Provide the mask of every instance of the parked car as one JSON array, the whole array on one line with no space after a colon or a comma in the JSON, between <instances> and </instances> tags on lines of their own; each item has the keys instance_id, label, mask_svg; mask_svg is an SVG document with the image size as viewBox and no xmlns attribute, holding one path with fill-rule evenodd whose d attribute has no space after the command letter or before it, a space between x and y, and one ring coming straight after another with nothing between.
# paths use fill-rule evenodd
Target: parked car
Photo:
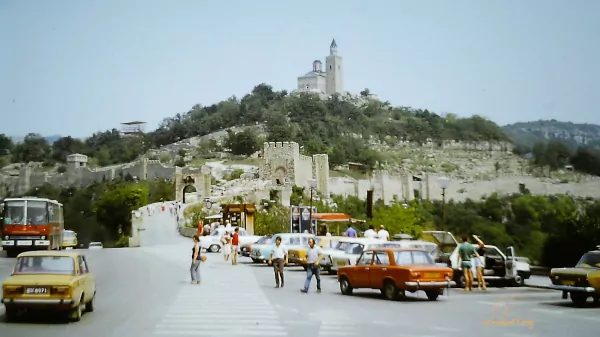
<instances>
[{"instance_id":1,"label":"parked car","mask_svg":"<svg viewBox=\"0 0 600 337\"><path fill-rule=\"evenodd\" d=\"M13 274L2 282L3 296L1 302L5 305L7 321L15 321L21 312L32 309L42 309L60 311L66 313L71 320L79 322L84 312L93 312L96 292L95 278L89 271L85 256L73 251L66 252L54 251L33 251L19 254L14 269Z\"/></svg>"},{"instance_id":2,"label":"parked car","mask_svg":"<svg viewBox=\"0 0 600 337\"><path fill-rule=\"evenodd\" d=\"M268 244L258 246L254 245L250 256L255 263L265 263L269 260L272 249L277 237L282 237L282 244L285 245L289 254L289 250L298 249L303 247L308 244L308 239L312 237L314 238L314 235L302 233L280 233L273 236L270 243Z\"/></svg>"},{"instance_id":3,"label":"parked car","mask_svg":"<svg viewBox=\"0 0 600 337\"><path fill-rule=\"evenodd\" d=\"M240 247L240 254L244 257L250 257L251 252L254 245L259 245L266 244L270 243L271 239L271 238L270 234L269 236L264 236L259 239L255 242L251 244L245 244Z\"/></svg>"},{"instance_id":4,"label":"parked car","mask_svg":"<svg viewBox=\"0 0 600 337\"><path fill-rule=\"evenodd\" d=\"M308 249L308 243L306 246L292 249L288 249L288 262L295 265L302 266L306 270L307 268L305 259ZM343 239L348 237L336 236L320 236L315 238L316 244L323 249L331 249L337 246L338 242Z\"/></svg>"},{"instance_id":5,"label":"parked car","mask_svg":"<svg viewBox=\"0 0 600 337\"><path fill-rule=\"evenodd\" d=\"M350 247L355 243L365 242L369 240L369 239L363 237L357 238L342 237L338 242L333 248L327 248L323 250L323 258L320 263L321 269L333 275L337 273L337 267L334 268L333 263L333 257L344 254L346 250Z\"/></svg>"},{"instance_id":6,"label":"parked car","mask_svg":"<svg viewBox=\"0 0 600 337\"><path fill-rule=\"evenodd\" d=\"M400 295L405 296L407 291L413 293L419 290L425 291L427 298L432 301L436 300L443 291L453 285L453 269L436 265L431 255L425 250L401 248L378 248L362 252L355 265L339 267L338 278L342 294L351 295L355 289L365 288L370 289L379 289L384 297L389 300L395 300Z\"/></svg>"},{"instance_id":7,"label":"parked car","mask_svg":"<svg viewBox=\"0 0 600 337\"><path fill-rule=\"evenodd\" d=\"M375 239L371 239L366 241L354 243L347 247L343 253L331 257L332 261L331 271L336 270L343 266L354 265L359 255L365 250L370 250L376 248L406 248L426 250L429 253L434 250L437 246L433 243L422 241L413 240L391 241L384 241Z\"/></svg>"},{"instance_id":8,"label":"parked car","mask_svg":"<svg viewBox=\"0 0 600 337\"><path fill-rule=\"evenodd\" d=\"M562 291L562 298L565 299L570 295L571 301L578 306L583 306L586 302L588 298L592 298L596 304L600 304L600 246L595 250L584 253L575 267L567 268L552 268L550 274L550 279L553 284L547 288Z\"/></svg>"},{"instance_id":9,"label":"parked car","mask_svg":"<svg viewBox=\"0 0 600 337\"><path fill-rule=\"evenodd\" d=\"M514 247L507 247L508 254L506 256L498 247L491 245L484 245L484 253L485 263L484 272L484 281L492 283L508 283L512 285L519 286L524 285L526 279L530 279L531 273L530 266L528 260L516 256ZM445 263L454 270L455 281L458 287L464 287L465 283L464 274L458 269L458 242L450 232L438 231L424 231L423 234L427 235L435 241L438 245L438 250L432 253L436 262L441 262ZM476 283L476 270L473 268L474 279ZM474 244L476 249L477 245Z\"/></svg>"},{"instance_id":10,"label":"parked car","mask_svg":"<svg viewBox=\"0 0 600 337\"><path fill-rule=\"evenodd\" d=\"M221 239L224 234L229 230L232 234L236 227L219 227L214 230L209 236L200 236L200 242L201 248L209 252L215 253L220 251L222 247ZM251 244L255 242L261 238L261 236L251 235L244 229L240 228L238 233L239 235L239 242L240 246Z\"/></svg>"}]
</instances>

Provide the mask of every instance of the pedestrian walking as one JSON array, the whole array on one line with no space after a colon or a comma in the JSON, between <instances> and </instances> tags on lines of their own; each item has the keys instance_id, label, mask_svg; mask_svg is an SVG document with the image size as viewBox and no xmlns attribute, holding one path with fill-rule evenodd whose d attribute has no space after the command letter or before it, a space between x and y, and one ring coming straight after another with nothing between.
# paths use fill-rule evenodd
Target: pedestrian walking
<instances>
[{"instance_id":1,"label":"pedestrian walking","mask_svg":"<svg viewBox=\"0 0 600 337\"><path fill-rule=\"evenodd\" d=\"M200 264L203 260L203 256L201 254L201 248L199 242L199 237L196 235L194 235L193 238L194 245L192 249L192 261L190 269L191 279L191 284L200 284Z\"/></svg>"},{"instance_id":2,"label":"pedestrian walking","mask_svg":"<svg viewBox=\"0 0 600 337\"><path fill-rule=\"evenodd\" d=\"M357 233L355 229L352 226L352 224L348 224L348 228L344 233L344 235L351 238L355 238L357 237Z\"/></svg>"},{"instance_id":3,"label":"pedestrian walking","mask_svg":"<svg viewBox=\"0 0 600 337\"><path fill-rule=\"evenodd\" d=\"M478 254L472 244L469 243L466 234L462 239L463 242L459 245L458 256L458 263L463 272L465 280L465 291L472 291L473 283L472 258Z\"/></svg>"},{"instance_id":4,"label":"pedestrian walking","mask_svg":"<svg viewBox=\"0 0 600 337\"><path fill-rule=\"evenodd\" d=\"M376 239L378 238L378 234L377 233L374 229L374 227L373 225L369 225L369 229L364 232L364 237L368 239Z\"/></svg>"},{"instance_id":5,"label":"pedestrian walking","mask_svg":"<svg viewBox=\"0 0 600 337\"><path fill-rule=\"evenodd\" d=\"M381 225L379 230L377 233L378 238L381 240L389 241L390 240L390 236L388 231L386 230L384 225Z\"/></svg>"},{"instance_id":6,"label":"pedestrian walking","mask_svg":"<svg viewBox=\"0 0 600 337\"><path fill-rule=\"evenodd\" d=\"M275 245L272 249L268 263L273 266L275 277L275 281L276 283L275 288L284 287L284 268L288 263L288 252L286 247L282 243L281 237L276 237Z\"/></svg>"},{"instance_id":7,"label":"pedestrian walking","mask_svg":"<svg viewBox=\"0 0 600 337\"><path fill-rule=\"evenodd\" d=\"M301 292L306 293L308 292L313 275L316 279L317 285L317 293L321 292L320 268L319 264L323 257L322 251L320 247L315 244L314 238L309 238L308 242L309 246L306 257L307 269L306 268L307 275L303 289L301 289Z\"/></svg>"},{"instance_id":8,"label":"pedestrian walking","mask_svg":"<svg viewBox=\"0 0 600 337\"><path fill-rule=\"evenodd\" d=\"M224 234L221 239L222 247L222 253L225 261L228 262L231 254L231 239L230 234L228 231L224 231Z\"/></svg>"},{"instance_id":9,"label":"pedestrian walking","mask_svg":"<svg viewBox=\"0 0 600 337\"><path fill-rule=\"evenodd\" d=\"M233 234L231 239L232 255L232 265L237 265L237 260L239 249L239 227L236 227Z\"/></svg>"}]
</instances>

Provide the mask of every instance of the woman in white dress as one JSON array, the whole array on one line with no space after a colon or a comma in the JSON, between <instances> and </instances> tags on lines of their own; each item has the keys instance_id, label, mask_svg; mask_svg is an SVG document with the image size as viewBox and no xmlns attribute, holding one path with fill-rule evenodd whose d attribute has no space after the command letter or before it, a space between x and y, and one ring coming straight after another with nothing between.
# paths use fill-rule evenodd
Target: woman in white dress
<instances>
[{"instance_id":1,"label":"woman in white dress","mask_svg":"<svg viewBox=\"0 0 600 337\"><path fill-rule=\"evenodd\" d=\"M229 261L228 260L231 254L231 240L230 233L226 231L223 236L221 241L222 243L222 251L224 258L225 261Z\"/></svg>"}]
</instances>

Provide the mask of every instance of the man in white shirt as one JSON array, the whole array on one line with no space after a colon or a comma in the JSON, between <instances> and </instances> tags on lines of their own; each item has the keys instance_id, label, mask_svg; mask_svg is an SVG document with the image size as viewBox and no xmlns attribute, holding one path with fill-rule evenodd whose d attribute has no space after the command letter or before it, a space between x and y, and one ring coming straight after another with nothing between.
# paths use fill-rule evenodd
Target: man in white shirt
<instances>
[{"instance_id":1,"label":"man in white shirt","mask_svg":"<svg viewBox=\"0 0 600 337\"><path fill-rule=\"evenodd\" d=\"M279 288L281 283L281 287L284 287L284 268L288 261L288 255L287 248L281 243L282 241L281 237L278 236L272 249L269 260L269 264L272 264L274 268L275 278L276 284L275 288Z\"/></svg>"},{"instance_id":2,"label":"man in white shirt","mask_svg":"<svg viewBox=\"0 0 600 337\"><path fill-rule=\"evenodd\" d=\"M382 240L389 241L390 239L389 233L385 228L383 224L382 226L381 224L380 229L377 233L378 238Z\"/></svg>"},{"instance_id":3,"label":"man in white shirt","mask_svg":"<svg viewBox=\"0 0 600 337\"><path fill-rule=\"evenodd\" d=\"M368 230L364 232L364 237L370 239L377 239L378 237L377 232L375 232L374 227L373 225L369 225L369 229Z\"/></svg>"},{"instance_id":4,"label":"man in white shirt","mask_svg":"<svg viewBox=\"0 0 600 337\"><path fill-rule=\"evenodd\" d=\"M320 268L319 264L323 257L322 251L320 247L315 244L314 238L309 238L308 242L309 246L307 252L306 258L307 268L307 276L305 281L304 288L300 290L303 293L307 293L309 289L312 277L315 276L317 285L317 293L321 293L321 289Z\"/></svg>"}]
</instances>

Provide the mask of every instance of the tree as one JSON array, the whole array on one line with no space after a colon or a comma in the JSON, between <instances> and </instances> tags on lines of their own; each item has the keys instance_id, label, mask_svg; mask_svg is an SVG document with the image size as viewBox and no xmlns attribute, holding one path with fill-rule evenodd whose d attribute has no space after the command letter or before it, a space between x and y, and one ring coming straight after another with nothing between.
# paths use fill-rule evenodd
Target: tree
<instances>
[{"instance_id":1,"label":"tree","mask_svg":"<svg viewBox=\"0 0 600 337\"><path fill-rule=\"evenodd\" d=\"M13 159L12 157L13 162L44 162L49 156L51 152L51 148L47 141L40 135L33 133L29 133L25 138L22 143L17 144L14 148Z\"/></svg>"},{"instance_id":2,"label":"tree","mask_svg":"<svg viewBox=\"0 0 600 337\"><path fill-rule=\"evenodd\" d=\"M256 235L272 235L284 232L288 232L290 227L289 218L290 216L288 208L276 204L269 207L268 211L262 210L257 212L254 225L254 230Z\"/></svg>"},{"instance_id":3,"label":"tree","mask_svg":"<svg viewBox=\"0 0 600 337\"><path fill-rule=\"evenodd\" d=\"M84 143L80 140L68 136L66 137L62 137L55 141L52 145L52 153L51 158L55 161L65 163L68 155L76 153L81 153L85 151L85 147Z\"/></svg>"},{"instance_id":4,"label":"tree","mask_svg":"<svg viewBox=\"0 0 600 337\"><path fill-rule=\"evenodd\" d=\"M225 147L229 149L232 154L237 155L250 155L254 153L260 149L258 142L258 138L256 132L252 129L248 128L238 133L235 133L229 130L227 137L225 141Z\"/></svg>"},{"instance_id":5,"label":"tree","mask_svg":"<svg viewBox=\"0 0 600 337\"><path fill-rule=\"evenodd\" d=\"M406 205L399 203L395 203L390 206L379 207L374 210L373 219L369 222L376 227L383 225L387 228L391 235L401 233L410 235L414 237L418 237L424 229L425 222L423 218L420 217L417 207L414 205Z\"/></svg>"},{"instance_id":6,"label":"tree","mask_svg":"<svg viewBox=\"0 0 600 337\"><path fill-rule=\"evenodd\" d=\"M0 134L0 156L6 155L10 154L14 147L14 146L13 142L11 138L4 134Z\"/></svg>"}]
</instances>

